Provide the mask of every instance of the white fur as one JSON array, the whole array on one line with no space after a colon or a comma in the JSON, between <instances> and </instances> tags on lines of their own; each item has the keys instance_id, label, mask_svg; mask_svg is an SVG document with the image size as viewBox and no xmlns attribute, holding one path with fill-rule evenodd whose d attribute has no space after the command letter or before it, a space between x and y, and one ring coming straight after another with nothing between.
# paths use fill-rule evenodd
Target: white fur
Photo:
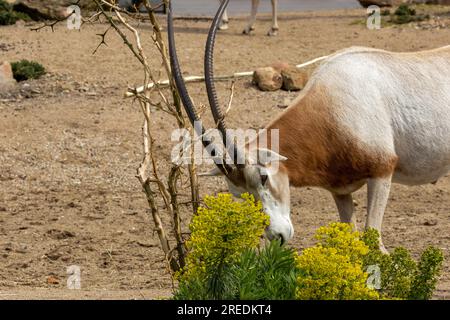
<instances>
[{"instance_id":1,"label":"white fur","mask_svg":"<svg viewBox=\"0 0 450 320\"><path fill-rule=\"evenodd\" d=\"M317 85L327 91L339 130L343 130L342 134L352 137L370 151L374 151L382 158L390 159L398 157L398 162L394 172L386 172L386 177L372 177L332 191L342 222L355 222L351 193L368 183L368 198L366 228L371 227L381 231L382 220L390 192L391 182L414 185L434 182L449 172L450 168L450 46L426 52L406 53L395 53L367 48L352 48L339 52L325 60L313 75L300 95L288 108L296 108L301 100ZM288 241L293 235L293 228L289 216L289 187L288 172L265 170L261 172L261 168L269 165L246 166L243 170L246 180L246 187L237 188L227 179L233 193L249 192L262 201L265 210L272 220L267 234L272 238L279 236ZM267 182L264 186L261 181L261 173L270 175ZM302 152L302 150L293 150L290 152ZM282 154L286 157L290 158L290 154ZM284 160L280 156L275 161ZM379 246L384 250L382 241ZM275 190L273 195L269 190ZM309 137L297 137L304 139Z\"/></svg>"},{"instance_id":2,"label":"white fur","mask_svg":"<svg viewBox=\"0 0 450 320\"><path fill-rule=\"evenodd\" d=\"M244 172L246 183L245 187L236 186L232 181L226 178L228 184L229 190L234 196L238 197L243 193L247 192L253 195L257 201L261 201L265 213L269 215L270 219L270 225L266 232L268 239L281 239L286 241L292 238L294 234L294 229L290 217L290 201L289 178L286 174L279 173L278 170L271 168L272 164L278 167L277 162L284 159L280 156L280 160L275 160L271 163L262 164L246 165ZM273 189L282 191L278 194L282 197L277 200L271 192L269 186ZM261 181L261 175L267 175L269 180L263 185Z\"/></svg>"},{"instance_id":3,"label":"white fur","mask_svg":"<svg viewBox=\"0 0 450 320\"><path fill-rule=\"evenodd\" d=\"M372 148L381 149L384 153L398 156L399 161L392 181L409 185L424 184L434 182L450 170L450 61L447 56L440 56L439 52L450 51L450 45L427 55L412 53L393 53L380 50L364 48L352 48L337 54L322 64L310 81L310 85L319 82L327 88L336 102L333 106L342 124L355 136Z\"/></svg>"}]
</instances>

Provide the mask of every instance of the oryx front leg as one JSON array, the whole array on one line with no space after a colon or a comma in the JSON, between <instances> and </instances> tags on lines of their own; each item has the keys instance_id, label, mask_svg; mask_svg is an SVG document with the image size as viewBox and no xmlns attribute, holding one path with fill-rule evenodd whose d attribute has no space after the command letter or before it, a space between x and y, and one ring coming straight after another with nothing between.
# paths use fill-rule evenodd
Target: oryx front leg
<instances>
[{"instance_id":1,"label":"oryx front leg","mask_svg":"<svg viewBox=\"0 0 450 320\"><path fill-rule=\"evenodd\" d=\"M278 31L279 29L277 19L277 1L279 0L271 0L272 8L272 26L267 35L270 36L274 36L278 35Z\"/></svg>"},{"instance_id":2,"label":"oryx front leg","mask_svg":"<svg viewBox=\"0 0 450 320\"><path fill-rule=\"evenodd\" d=\"M351 223L353 226L355 231L357 230L356 219L355 215L354 214L354 205L353 201L352 194L343 195L333 194L333 197L337 206L340 218L340 221L344 223Z\"/></svg>"},{"instance_id":3,"label":"oryx front leg","mask_svg":"<svg viewBox=\"0 0 450 320\"><path fill-rule=\"evenodd\" d=\"M257 10L258 10L259 2L261 0L252 0L252 2L251 15L247 26L243 31L244 34L250 34L250 32L254 30L254 24L256 20Z\"/></svg>"},{"instance_id":4,"label":"oryx front leg","mask_svg":"<svg viewBox=\"0 0 450 320\"><path fill-rule=\"evenodd\" d=\"M381 178L375 178L369 179L367 185L368 195L367 216L366 225L366 229L370 228L374 228L379 232L380 236L380 248L383 252L387 253L382 241L381 233L383 216L386 208L389 196L390 190L391 185L392 175Z\"/></svg>"},{"instance_id":5,"label":"oryx front leg","mask_svg":"<svg viewBox=\"0 0 450 320\"><path fill-rule=\"evenodd\" d=\"M219 29L220 30L227 30L229 27L229 19L227 14L227 10L225 10L222 16L222 18L220 22ZM222 2L222 0L218 0L221 2Z\"/></svg>"}]
</instances>

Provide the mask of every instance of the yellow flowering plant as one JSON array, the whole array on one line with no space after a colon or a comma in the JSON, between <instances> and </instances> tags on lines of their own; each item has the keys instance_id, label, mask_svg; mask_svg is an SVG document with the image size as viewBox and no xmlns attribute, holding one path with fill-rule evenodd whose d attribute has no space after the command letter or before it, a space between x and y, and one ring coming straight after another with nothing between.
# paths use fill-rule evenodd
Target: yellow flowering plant
<instances>
[{"instance_id":1,"label":"yellow flowering plant","mask_svg":"<svg viewBox=\"0 0 450 320\"><path fill-rule=\"evenodd\" d=\"M315 246L304 250L297 258L297 266L299 270L299 275L297 279L297 283L296 298L304 300L345 300L368 299L379 299L378 293L373 289L368 288L367 283L368 274L363 269L363 263L362 258L369 252L369 248L360 238L360 233L352 231L352 227L348 224L340 223L333 223L328 226L319 228L315 236L318 242Z\"/></svg>"},{"instance_id":2,"label":"yellow flowering plant","mask_svg":"<svg viewBox=\"0 0 450 320\"><path fill-rule=\"evenodd\" d=\"M255 202L253 196L247 193L242 195L242 202L234 201L231 194L220 194L216 197L210 196L206 196L204 199L205 206L199 208L198 213L193 219L190 226L191 236L187 244L189 252L184 270L185 274L189 277L193 274L199 275L216 269L218 264L226 264L237 260L244 250L258 246L266 228L269 224L269 217L262 212L262 206L260 202Z\"/></svg>"},{"instance_id":3,"label":"yellow flowering plant","mask_svg":"<svg viewBox=\"0 0 450 320\"><path fill-rule=\"evenodd\" d=\"M258 300L262 299L343 300L378 299L429 299L432 295L443 259L440 249L428 248L417 263L413 259L405 248L396 248L390 256L379 251L379 233L372 229L362 233L353 230L351 225L343 223L332 223L317 230L315 237L317 241L315 246L305 249L299 253L292 249L275 241L260 247L260 240L269 223L269 217L263 213L261 204L248 194L242 195L241 201L234 201L230 194L220 194L216 197L207 196L190 226L192 234L187 244L189 251L186 260L186 267L178 274L179 286L173 298L178 299L243 299ZM379 272L379 287L373 288L368 285L369 280L368 267L377 266Z\"/></svg>"}]
</instances>

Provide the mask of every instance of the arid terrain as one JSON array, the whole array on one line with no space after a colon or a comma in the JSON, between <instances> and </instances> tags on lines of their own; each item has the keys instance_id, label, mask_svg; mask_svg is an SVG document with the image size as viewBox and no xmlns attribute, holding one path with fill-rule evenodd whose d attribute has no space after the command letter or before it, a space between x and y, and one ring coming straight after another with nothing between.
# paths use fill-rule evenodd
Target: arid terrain
<instances>
[{"instance_id":1,"label":"arid terrain","mask_svg":"<svg viewBox=\"0 0 450 320\"><path fill-rule=\"evenodd\" d=\"M34 33L24 24L0 28L0 60L15 61L22 59L36 60L44 65L49 72L43 78L19 84L12 92L0 93L0 299L89 299L134 299L170 297L172 285L139 182L135 176L137 167L142 159L141 112L137 103L122 97L127 87L142 83L142 73L138 64L116 34L109 32L106 37L107 46L101 46L96 54L92 54L107 26L103 24L85 25L80 32L58 26L53 33L47 28ZM241 34L245 18L231 19L230 30L220 33L216 47L216 75L252 70L279 61L297 64L353 45L366 46L397 51L413 51L429 49L450 44L450 7L446 13L441 10L441 22L446 22L447 27L431 28L416 25L392 26L369 31L364 24L365 10L350 10L292 13L283 13L280 17L280 32L278 37L267 37L265 33L270 25L270 17L265 15L257 23L255 33L249 37ZM447 259L434 298L450 299L450 175L432 185L409 187L394 185L384 220L384 242L388 250L401 245L411 250L415 257L425 248L431 245L441 248ZM298 94L294 92L261 92L250 83L251 79L243 79L236 82L235 95L228 119L229 126L259 128L282 111L281 107ZM318 227L339 219L331 194L321 189L292 189L292 218L297 231L291 245L299 250L313 243L312 235ZM203 49L209 21L176 19L177 42L180 60L186 75L201 75L203 71ZM160 129L156 137L161 159L169 161L171 148L170 135L174 125L164 113L155 110L152 124ZM226 183L220 178L201 178L201 195L226 191ZM81 290L68 290L66 268L77 264L81 269ZM356 196L359 227L364 226L366 203L365 189L361 189ZM190 92L196 103L207 103L203 84L190 84ZM230 83L218 83L219 97L224 101L228 99ZM144 22L138 27L145 32L143 46L150 48L150 26ZM152 66L159 70L159 61L156 54L149 56ZM186 209L183 219L189 222L190 216Z\"/></svg>"}]
</instances>

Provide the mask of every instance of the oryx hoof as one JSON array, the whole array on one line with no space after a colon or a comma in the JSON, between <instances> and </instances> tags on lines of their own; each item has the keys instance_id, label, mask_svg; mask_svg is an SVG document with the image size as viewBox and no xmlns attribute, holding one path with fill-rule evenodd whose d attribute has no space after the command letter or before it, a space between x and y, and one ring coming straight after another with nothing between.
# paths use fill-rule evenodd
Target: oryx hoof
<instances>
[{"instance_id":1,"label":"oryx hoof","mask_svg":"<svg viewBox=\"0 0 450 320\"><path fill-rule=\"evenodd\" d=\"M256 30L255 29L252 25L251 27L248 27L244 29L242 33L248 35L250 35L252 31Z\"/></svg>"},{"instance_id":2,"label":"oryx hoof","mask_svg":"<svg viewBox=\"0 0 450 320\"><path fill-rule=\"evenodd\" d=\"M379 247L380 251L384 254L389 254L389 251L385 248L384 244L380 241Z\"/></svg>"},{"instance_id":3,"label":"oryx hoof","mask_svg":"<svg viewBox=\"0 0 450 320\"><path fill-rule=\"evenodd\" d=\"M219 30L228 30L229 28L228 22L224 22L219 26Z\"/></svg>"},{"instance_id":4,"label":"oryx hoof","mask_svg":"<svg viewBox=\"0 0 450 320\"><path fill-rule=\"evenodd\" d=\"M268 31L267 35L270 36L277 36L278 34L278 28L272 28Z\"/></svg>"}]
</instances>

